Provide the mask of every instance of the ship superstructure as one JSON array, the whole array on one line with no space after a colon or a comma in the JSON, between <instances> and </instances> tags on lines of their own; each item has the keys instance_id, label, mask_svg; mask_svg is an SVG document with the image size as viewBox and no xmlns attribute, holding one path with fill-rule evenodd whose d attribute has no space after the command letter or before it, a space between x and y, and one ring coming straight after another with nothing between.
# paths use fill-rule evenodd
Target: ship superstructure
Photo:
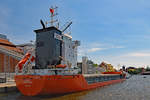
<instances>
[{"instance_id":1,"label":"ship superstructure","mask_svg":"<svg viewBox=\"0 0 150 100\"><path fill-rule=\"evenodd\" d=\"M45 23L41 20L42 29L38 29L33 31L36 33L36 38L35 49L30 50L25 56L23 60L20 61L16 67L16 73L19 74L27 74L25 73L32 74L46 75L63 74L74 74L79 72L76 70L73 69L76 68L77 68L77 48L80 44L80 41L76 40L72 40L72 36L69 34L65 34L65 30L73 23L71 22L67 23L67 25L61 30L57 27L59 27L58 24L54 24L56 25L53 24L59 20L56 20L58 19L54 20L54 16L55 16L58 14L53 11L58 8L57 7L53 8L54 7L50 8L51 16L51 21L44 24ZM49 27L47 26L48 24L49 22L51 26ZM34 56L35 59L33 59ZM32 59L32 62L31 60Z\"/></svg>"},{"instance_id":2,"label":"ship superstructure","mask_svg":"<svg viewBox=\"0 0 150 100\"><path fill-rule=\"evenodd\" d=\"M51 26L47 28L47 21L45 25L41 19L42 29L38 29L34 31L36 34L36 44L35 49L29 51L17 65L16 68L16 74L15 79L17 87L20 91L23 94L28 96L43 95L61 94L74 92L81 91L94 88L119 82L125 80L125 76L126 75L121 72L116 72L109 74L94 74L88 75L78 74L78 71L76 71L77 63L77 48L80 44L80 41L74 40L76 41L73 40L70 34L66 34L64 33L67 28L73 23L71 22L62 30L58 29L59 25L55 26L54 27L54 22L58 21L57 20L53 20L53 16L55 15L54 10L57 9L52 7L51 9L50 7L51 17L51 22L50 20Z\"/></svg>"}]
</instances>

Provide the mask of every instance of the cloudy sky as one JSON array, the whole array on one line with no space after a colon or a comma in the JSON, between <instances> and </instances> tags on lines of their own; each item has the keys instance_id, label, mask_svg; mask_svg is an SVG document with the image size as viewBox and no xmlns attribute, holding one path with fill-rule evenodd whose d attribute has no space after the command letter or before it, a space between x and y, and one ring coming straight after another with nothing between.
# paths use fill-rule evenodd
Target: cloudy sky
<instances>
[{"instance_id":1,"label":"cloudy sky","mask_svg":"<svg viewBox=\"0 0 150 100\"><path fill-rule=\"evenodd\" d=\"M32 31L41 27L39 19L43 19L45 21L50 19L49 16L50 16L49 9L52 5L56 5L60 8L58 10L60 22L62 26L68 21L72 20L73 24L71 28L73 39L81 41L81 45L79 48L79 59L80 61L82 56L87 56L96 63L101 63L99 62L105 61L112 64L116 66L120 65L133 66L139 67L144 66L150 65L150 0L92 0L94 1L88 0L0 0L0 33L6 34L12 43L18 44L28 42L35 39L35 33Z\"/></svg>"}]
</instances>

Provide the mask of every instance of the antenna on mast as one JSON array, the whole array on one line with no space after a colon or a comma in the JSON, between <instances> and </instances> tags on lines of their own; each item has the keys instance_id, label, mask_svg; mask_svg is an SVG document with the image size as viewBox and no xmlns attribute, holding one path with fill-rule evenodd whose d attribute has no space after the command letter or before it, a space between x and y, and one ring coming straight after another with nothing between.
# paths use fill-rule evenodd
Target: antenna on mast
<instances>
[{"instance_id":1,"label":"antenna on mast","mask_svg":"<svg viewBox=\"0 0 150 100\"><path fill-rule=\"evenodd\" d=\"M48 23L52 24L50 25L53 26L54 26L54 23L59 21L57 20L59 19L54 19L55 16L58 15L57 10L58 7L56 5L55 7L51 6L50 10L49 8L50 12L50 18L51 18L50 22L47 22L46 23L46 27ZM60 24L58 24L57 27L60 27L58 25Z\"/></svg>"}]
</instances>

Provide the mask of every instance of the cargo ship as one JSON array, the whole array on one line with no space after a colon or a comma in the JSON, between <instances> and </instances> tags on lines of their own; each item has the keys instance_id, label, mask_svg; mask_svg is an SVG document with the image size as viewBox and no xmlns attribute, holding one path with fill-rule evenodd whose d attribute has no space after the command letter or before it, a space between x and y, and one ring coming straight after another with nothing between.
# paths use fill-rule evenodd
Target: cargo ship
<instances>
[{"instance_id":1,"label":"cargo ship","mask_svg":"<svg viewBox=\"0 0 150 100\"><path fill-rule=\"evenodd\" d=\"M46 95L50 95L63 94L81 91L87 90L108 85L115 83L121 82L125 80L125 74L122 72L105 72L101 74L80 74L78 73L77 64L77 49L79 45L80 47L80 41L75 40L75 41L72 40L72 36L69 34L65 33L65 31L72 23L73 22L68 23L65 27L64 29L60 30L59 27L58 22L56 26L55 24L54 26L55 19L54 18L55 14L54 10L58 7L52 8L54 7L50 8L51 18L50 24L51 24L48 28L47 23L49 22L46 22L46 24L41 20L42 29L33 30L36 34L36 39L35 48L30 50L22 59L17 65L16 68L15 82L18 89L23 95L29 96Z\"/></svg>"}]
</instances>

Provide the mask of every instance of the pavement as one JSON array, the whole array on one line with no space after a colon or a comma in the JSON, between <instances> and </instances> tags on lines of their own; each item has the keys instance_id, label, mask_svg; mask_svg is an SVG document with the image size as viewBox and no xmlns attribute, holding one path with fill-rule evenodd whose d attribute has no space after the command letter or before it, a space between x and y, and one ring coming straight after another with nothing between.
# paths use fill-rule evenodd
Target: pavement
<instances>
[{"instance_id":1,"label":"pavement","mask_svg":"<svg viewBox=\"0 0 150 100\"><path fill-rule=\"evenodd\" d=\"M0 93L4 93L8 92L15 91L17 90L15 81L12 79L7 79L7 82L5 83L0 83Z\"/></svg>"}]
</instances>

